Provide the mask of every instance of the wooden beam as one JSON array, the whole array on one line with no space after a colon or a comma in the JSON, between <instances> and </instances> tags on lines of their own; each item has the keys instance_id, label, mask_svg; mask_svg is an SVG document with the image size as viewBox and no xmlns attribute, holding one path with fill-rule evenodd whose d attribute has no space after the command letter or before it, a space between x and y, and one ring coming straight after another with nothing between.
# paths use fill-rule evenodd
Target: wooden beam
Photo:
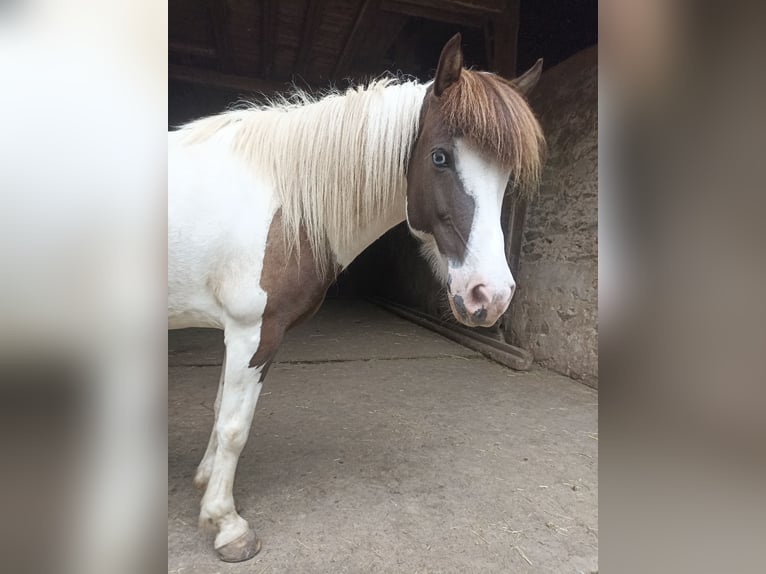
<instances>
[{"instance_id":1,"label":"wooden beam","mask_svg":"<svg viewBox=\"0 0 766 574\"><path fill-rule=\"evenodd\" d=\"M518 278L520 266L521 251L523 242L523 230L527 211L528 203L526 199L514 194L506 197L502 207L503 213L501 222L505 232L505 245L506 257L513 276Z\"/></svg>"},{"instance_id":2,"label":"wooden beam","mask_svg":"<svg viewBox=\"0 0 766 574\"><path fill-rule=\"evenodd\" d=\"M470 329L465 327L452 320L443 320L414 309L386 300L374 296L368 300L412 322L434 331L471 349L479 352L491 359L515 370L524 371L529 370L533 363L533 356L530 352L506 342L500 333L495 330L492 336L488 335L493 331Z\"/></svg>"},{"instance_id":3,"label":"wooden beam","mask_svg":"<svg viewBox=\"0 0 766 574\"><path fill-rule=\"evenodd\" d=\"M335 79L340 79L348 73L355 53L357 49L361 33L366 26L370 15L379 8L382 0L364 0L361 4L348 37L347 38L336 65L333 75Z\"/></svg>"},{"instance_id":4,"label":"wooden beam","mask_svg":"<svg viewBox=\"0 0 766 574\"><path fill-rule=\"evenodd\" d=\"M474 8L446 4L442 6L425 5L409 0L385 0L381 2L380 9L413 17L452 24L479 27L483 26L488 14L487 10L478 10Z\"/></svg>"},{"instance_id":5,"label":"wooden beam","mask_svg":"<svg viewBox=\"0 0 766 574\"><path fill-rule=\"evenodd\" d=\"M168 42L168 49L169 53L181 56L186 56L203 57L212 59L216 58L218 54L216 48L210 46L206 46L184 42L172 40Z\"/></svg>"},{"instance_id":6,"label":"wooden beam","mask_svg":"<svg viewBox=\"0 0 766 574\"><path fill-rule=\"evenodd\" d=\"M286 83L223 73L212 70L169 64L168 69L168 78L177 81L240 92L261 92L266 94L290 91L290 85Z\"/></svg>"},{"instance_id":7,"label":"wooden beam","mask_svg":"<svg viewBox=\"0 0 766 574\"><path fill-rule=\"evenodd\" d=\"M305 75L308 69L309 59L322 16L325 0L309 0L309 4L307 9L302 28L301 41L294 69L295 73Z\"/></svg>"},{"instance_id":8,"label":"wooden beam","mask_svg":"<svg viewBox=\"0 0 766 574\"><path fill-rule=\"evenodd\" d=\"M377 54L382 58L387 54L392 45L398 41L404 28L409 21L409 18L401 14L391 13L385 16L386 20L386 29L385 34L375 34L376 39L372 44L373 49L372 53Z\"/></svg>"},{"instance_id":9,"label":"wooden beam","mask_svg":"<svg viewBox=\"0 0 766 574\"><path fill-rule=\"evenodd\" d=\"M275 50L277 33L277 7L274 0L261 0L261 23L260 72L261 76L265 78L271 75L273 68L274 60L273 55Z\"/></svg>"},{"instance_id":10,"label":"wooden beam","mask_svg":"<svg viewBox=\"0 0 766 574\"><path fill-rule=\"evenodd\" d=\"M434 13L445 11L456 13L471 13L479 15L496 14L502 13L507 9L507 4L506 0L397 0L398 4L419 7Z\"/></svg>"},{"instance_id":11,"label":"wooden beam","mask_svg":"<svg viewBox=\"0 0 766 574\"><path fill-rule=\"evenodd\" d=\"M507 0L507 12L492 17L485 28L485 42L490 69L496 73L508 79L512 79L516 76L517 56L517 41L519 25L519 0ZM508 193L503 204L501 214L501 222L505 237L505 247L506 255L512 274L518 278L523 238L523 231L527 208L527 200L523 198L517 193Z\"/></svg>"},{"instance_id":12,"label":"wooden beam","mask_svg":"<svg viewBox=\"0 0 766 574\"><path fill-rule=\"evenodd\" d=\"M224 71L230 68L231 56L231 45L228 33L228 25L230 18L230 9L228 4L228 0L210 0L208 3L213 33L215 39L219 70Z\"/></svg>"},{"instance_id":13,"label":"wooden beam","mask_svg":"<svg viewBox=\"0 0 766 574\"><path fill-rule=\"evenodd\" d=\"M517 56L517 43L519 24L519 0L508 0L508 11L492 17L490 27L492 35L491 43L493 53L489 61L492 71L510 80L516 76Z\"/></svg>"}]
</instances>

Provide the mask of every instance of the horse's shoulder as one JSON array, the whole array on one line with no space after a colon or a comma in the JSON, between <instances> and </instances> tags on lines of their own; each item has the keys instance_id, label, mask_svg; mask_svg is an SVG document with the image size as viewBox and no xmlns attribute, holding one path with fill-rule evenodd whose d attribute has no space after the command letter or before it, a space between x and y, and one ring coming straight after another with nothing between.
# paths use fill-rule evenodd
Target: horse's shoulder
<instances>
[{"instance_id":1,"label":"horse's shoulder","mask_svg":"<svg viewBox=\"0 0 766 574\"><path fill-rule=\"evenodd\" d=\"M323 299L325 294L333 279L330 275L323 277L319 271L312 249L304 233L301 234L295 247L289 248L282 226L281 216L277 212L270 226L263 263L260 286L267 293L267 306L264 318L276 320L285 330L312 315Z\"/></svg>"},{"instance_id":2,"label":"horse's shoulder","mask_svg":"<svg viewBox=\"0 0 766 574\"><path fill-rule=\"evenodd\" d=\"M259 348L251 360L251 366L262 366L270 361L277 349L286 331L311 317L319 308L333 277L323 277L319 272L307 238L302 233L298 245L290 250L283 230L281 216L277 212L271 224L263 260L263 270L261 274L260 287L266 294L266 307L263 315Z\"/></svg>"}]
</instances>

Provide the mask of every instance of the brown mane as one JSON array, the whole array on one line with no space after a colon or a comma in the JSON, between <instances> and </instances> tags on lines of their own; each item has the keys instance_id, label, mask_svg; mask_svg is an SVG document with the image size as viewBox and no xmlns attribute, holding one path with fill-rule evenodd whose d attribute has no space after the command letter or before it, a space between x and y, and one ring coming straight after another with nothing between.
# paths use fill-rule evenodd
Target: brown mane
<instances>
[{"instance_id":1,"label":"brown mane","mask_svg":"<svg viewBox=\"0 0 766 574\"><path fill-rule=\"evenodd\" d=\"M512 182L526 191L534 190L540 178L545 148L545 143L541 128L525 99L511 83L494 74L463 69L457 81L446 89L439 99L441 111L450 134L455 137L464 137L474 142L481 148L494 155L506 166L512 169Z\"/></svg>"}]
</instances>

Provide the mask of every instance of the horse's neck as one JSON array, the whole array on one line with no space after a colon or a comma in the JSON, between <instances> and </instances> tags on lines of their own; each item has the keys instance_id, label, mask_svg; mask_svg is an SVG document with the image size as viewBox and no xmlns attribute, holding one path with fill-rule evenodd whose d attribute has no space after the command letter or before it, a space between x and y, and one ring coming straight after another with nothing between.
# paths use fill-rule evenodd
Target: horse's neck
<instances>
[{"instance_id":1,"label":"horse's neck","mask_svg":"<svg viewBox=\"0 0 766 574\"><path fill-rule=\"evenodd\" d=\"M349 225L356 225L356 229L351 229L350 239L334 241L332 236L328 237L336 262L345 268L369 246L391 228L405 220L406 216L406 176L402 171L390 179L383 169L384 180L374 180L373 185L382 185L394 192L386 197L385 204L372 220L361 223L348 222ZM381 139L379 144L387 150L398 149L403 139L413 146L418 125L416 120L420 115L427 86L413 82L384 87L384 96L378 92L376 100L383 109L375 111L373 115L391 114L396 109L404 122L392 130L396 133L402 133L402 138L390 140ZM381 152L377 157L385 157L399 166L403 159L395 154ZM391 126L383 126L383 133L391 133ZM410 148L405 155L409 156ZM374 87L373 92L379 89Z\"/></svg>"},{"instance_id":2,"label":"horse's neck","mask_svg":"<svg viewBox=\"0 0 766 574\"><path fill-rule=\"evenodd\" d=\"M359 255L376 240L393 227L405 220L406 216L406 193L396 194L394 199L380 215L371 222L356 229L353 234L354 241L344 246L332 246L336 262L345 268Z\"/></svg>"},{"instance_id":3,"label":"horse's neck","mask_svg":"<svg viewBox=\"0 0 766 574\"><path fill-rule=\"evenodd\" d=\"M427 87L415 82L394 83L378 80L362 90L350 90L342 96L327 98L306 106L274 112L269 109L261 122L253 122L248 141L268 140L270 129L279 130L271 145L253 154L267 175L274 179L290 233L298 233L298 223L303 222L309 241L315 249L320 261L327 262L331 258L342 267L346 267L366 248L389 229L405 219L406 203L406 175L404 169L417 133L419 119ZM251 137L259 126L265 132L258 138ZM349 126L356 126L356 130L349 135Z\"/></svg>"}]
</instances>

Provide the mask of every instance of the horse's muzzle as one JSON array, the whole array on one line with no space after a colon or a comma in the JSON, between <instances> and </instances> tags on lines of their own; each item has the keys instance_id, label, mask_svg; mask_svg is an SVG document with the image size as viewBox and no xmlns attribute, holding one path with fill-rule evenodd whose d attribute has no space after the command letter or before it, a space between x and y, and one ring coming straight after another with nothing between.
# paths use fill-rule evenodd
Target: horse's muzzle
<instances>
[{"instance_id":1,"label":"horse's muzzle","mask_svg":"<svg viewBox=\"0 0 766 574\"><path fill-rule=\"evenodd\" d=\"M482 326L487 327L493 325L503 313L507 310L515 290L515 283L512 282L500 288L493 289L482 283L476 282L469 285L466 289L449 293L449 301L452 312L456 319L465 325L472 327Z\"/></svg>"}]
</instances>

